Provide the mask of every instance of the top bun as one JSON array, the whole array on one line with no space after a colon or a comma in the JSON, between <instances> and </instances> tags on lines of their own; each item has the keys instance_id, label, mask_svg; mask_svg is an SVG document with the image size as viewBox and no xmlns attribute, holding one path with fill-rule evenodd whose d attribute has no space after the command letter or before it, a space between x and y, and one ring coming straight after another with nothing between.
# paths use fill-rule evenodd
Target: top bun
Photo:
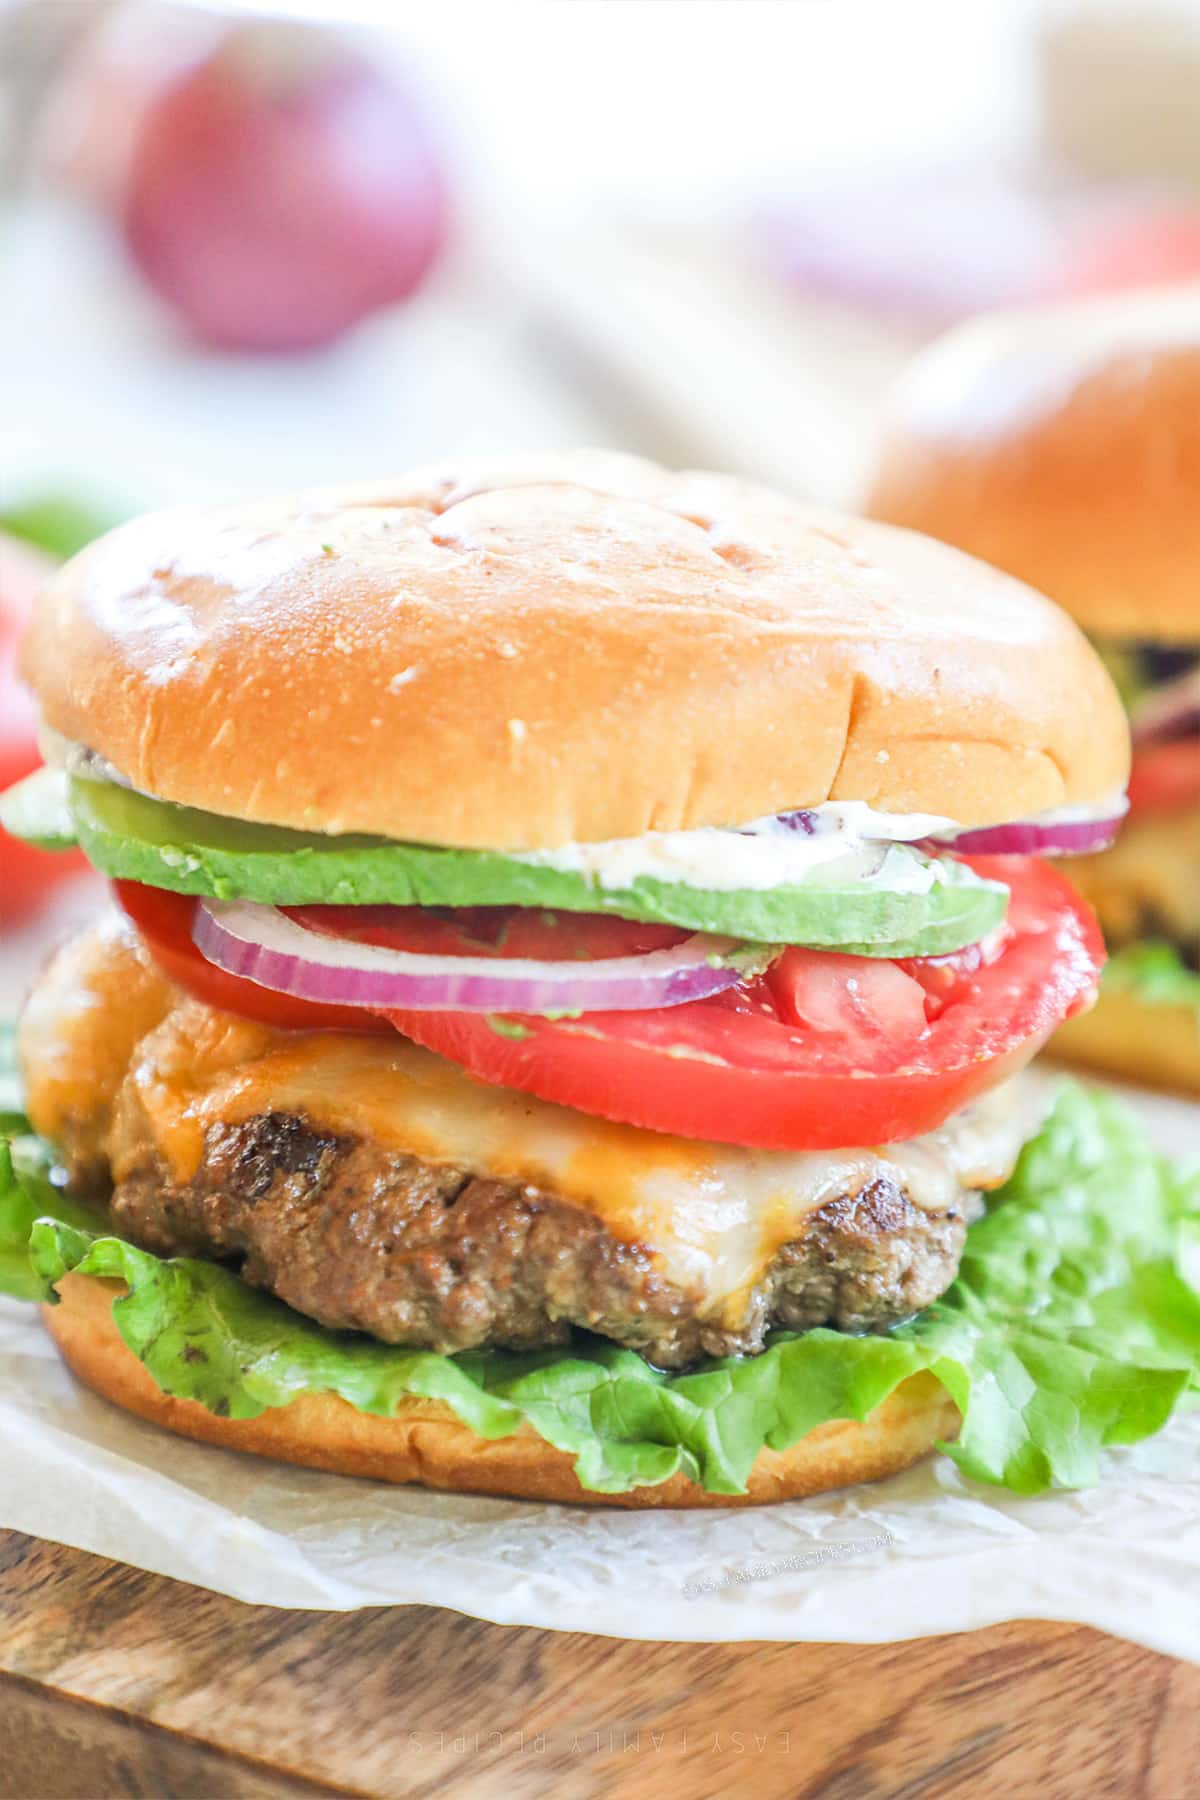
<instances>
[{"instance_id":1,"label":"top bun","mask_svg":"<svg viewBox=\"0 0 1200 1800\"><path fill-rule=\"evenodd\" d=\"M52 728L99 754L141 791L250 822L475 848L525 849L746 821L835 798L983 824L1111 797L1127 777L1128 737L1113 687L1076 627L1039 595L956 552L908 534L815 510L727 477L670 472L625 456L583 452L427 469L392 481L304 493L216 511L151 514L100 539L55 575L38 604L23 663Z\"/></svg>"},{"instance_id":2,"label":"top bun","mask_svg":"<svg viewBox=\"0 0 1200 1800\"><path fill-rule=\"evenodd\" d=\"M951 332L915 359L896 390L869 509L874 516L930 533L983 558L1044 590L1093 634L1200 644L1200 285L981 317Z\"/></svg>"}]
</instances>

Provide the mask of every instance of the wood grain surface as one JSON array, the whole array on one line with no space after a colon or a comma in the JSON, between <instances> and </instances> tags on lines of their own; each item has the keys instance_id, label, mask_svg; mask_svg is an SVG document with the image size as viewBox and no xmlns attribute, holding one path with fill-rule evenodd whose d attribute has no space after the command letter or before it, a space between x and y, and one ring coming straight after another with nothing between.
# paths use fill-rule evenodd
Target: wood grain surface
<instances>
[{"instance_id":1,"label":"wood grain surface","mask_svg":"<svg viewBox=\"0 0 1200 1800\"><path fill-rule=\"evenodd\" d=\"M1052 1624L1009 1625L966 1636L879 1647L649 1644L487 1625L433 1609L379 1609L347 1614L285 1612L249 1606L17 1535L0 1533L0 1800L268 1799L334 1794L524 1800L710 1800L752 1790L757 1800L994 1800L1191 1800L1200 1794L1200 1671L1081 1628Z\"/></svg>"}]
</instances>

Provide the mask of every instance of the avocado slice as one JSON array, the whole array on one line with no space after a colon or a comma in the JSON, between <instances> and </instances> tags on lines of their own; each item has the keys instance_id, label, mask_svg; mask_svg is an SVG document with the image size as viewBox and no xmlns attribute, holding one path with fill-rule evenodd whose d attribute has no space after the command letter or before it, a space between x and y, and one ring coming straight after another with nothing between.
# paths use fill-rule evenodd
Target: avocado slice
<instances>
[{"instance_id":1,"label":"avocado slice","mask_svg":"<svg viewBox=\"0 0 1200 1800\"><path fill-rule=\"evenodd\" d=\"M867 955L898 956L943 954L981 939L1004 918L1008 890L1000 883L981 880L961 863L942 861L939 881L926 893L911 893L860 882L819 880L771 889L712 891L643 876L621 891L604 887L584 874L539 866L497 853L407 844L366 836L329 836L249 823L149 798L100 779L67 777L66 800L78 840L95 866L107 874L181 892L283 905L313 904L462 906L513 905L568 911L602 911L760 942L801 944ZM57 838L63 824L51 781L37 777L4 796L0 819L11 831L44 842ZM925 859L903 845L891 852L901 864Z\"/></svg>"},{"instance_id":2,"label":"avocado slice","mask_svg":"<svg viewBox=\"0 0 1200 1800\"><path fill-rule=\"evenodd\" d=\"M0 795L0 826L13 836L44 850L61 851L73 848L78 844L78 834L68 800L66 779L60 770L42 766Z\"/></svg>"}]
</instances>

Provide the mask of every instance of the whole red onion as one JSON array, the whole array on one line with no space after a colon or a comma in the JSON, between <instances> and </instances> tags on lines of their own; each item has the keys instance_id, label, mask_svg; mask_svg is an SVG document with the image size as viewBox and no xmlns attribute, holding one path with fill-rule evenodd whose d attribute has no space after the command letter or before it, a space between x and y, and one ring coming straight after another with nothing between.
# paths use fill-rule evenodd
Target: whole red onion
<instances>
[{"instance_id":1,"label":"whole red onion","mask_svg":"<svg viewBox=\"0 0 1200 1800\"><path fill-rule=\"evenodd\" d=\"M177 21L188 37L183 56L163 54L169 15L157 7L150 15L154 35L139 60L129 39L138 11L120 38L126 88L139 61L144 83L124 160L116 206L128 245L147 279L207 343L243 350L294 351L329 344L367 315L411 295L433 264L445 237L447 192L434 142L410 93L393 75L331 29L278 21L218 22L198 36L194 19Z\"/></svg>"}]
</instances>

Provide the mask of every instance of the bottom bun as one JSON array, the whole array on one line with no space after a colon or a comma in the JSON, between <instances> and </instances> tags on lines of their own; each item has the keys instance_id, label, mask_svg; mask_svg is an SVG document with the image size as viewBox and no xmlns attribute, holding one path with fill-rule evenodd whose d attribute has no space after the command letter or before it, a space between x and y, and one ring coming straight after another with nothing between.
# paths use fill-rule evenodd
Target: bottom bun
<instances>
[{"instance_id":1,"label":"bottom bun","mask_svg":"<svg viewBox=\"0 0 1200 1800\"><path fill-rule=\"evenodd\" d=\"M1105 988L1096 1006L1060 1027L1047 1049L1049 1055L1145 1085L1200 1095L1200 1022L1193 1007L1144 1000L1134 989Z\"/></svg>"},{"instance_id":2,"label":"bottom bun","mask_svg":"<svg viewBox=\"0 0 1200 1800\"><path fill-rule=\"evenodd\" d=\"M526 1425L502 1439L481 1439L442 1404L414 1397L392 1419L362 1413L334 1394L307 1395L249 1420L221 1419L198 1403L166 1395L120 1338L112 1316L112 1302L123 1290L120 1284L71 1274L60 1283L61 1304L43 1308L43 1317L68 1366L86 1385L124 1409L180 1435L235 1450L346 1475L480 1494L628 1507L721 1507L768 1503L806 1496L899 1472L958 1431L961 1417L944 1388L928 1373L909 1378L861 1424L841 1420L818 1427L785 1452L762 1451L751 1470L745 1495L710 1494L679 1472L660 1485L610 1495L581 1488L570 1455L553 1447Z\"/></svg>"}]
</instances>

